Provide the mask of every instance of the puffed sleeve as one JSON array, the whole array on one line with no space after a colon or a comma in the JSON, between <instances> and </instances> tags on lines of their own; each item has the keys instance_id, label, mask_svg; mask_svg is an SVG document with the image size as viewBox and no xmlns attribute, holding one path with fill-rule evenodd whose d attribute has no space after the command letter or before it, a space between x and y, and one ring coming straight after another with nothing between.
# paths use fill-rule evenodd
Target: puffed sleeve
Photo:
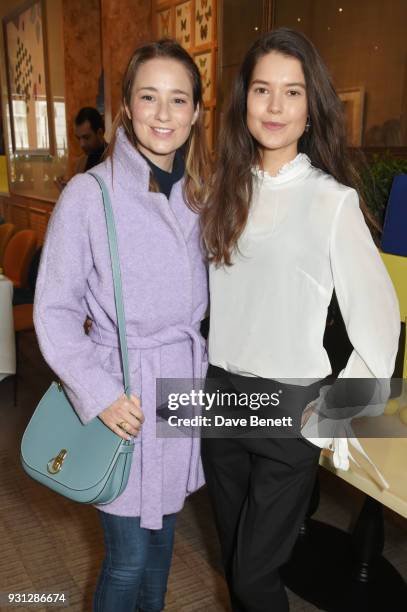
<instances>
[{"instance_id":1,"label":"puffed sleeve","mask_svg":"<svg viewBox=\"0 0 407 612\"><path fill-rule=\"evenodd\" d=\"M34 308L34 323L41 351L46 361L62 382L65 390L82 422L87 423L111 404L123 393L123 385L107 371L103 369L97 355L94 344L84 332L83 326L87 313L84 300L89 275L94 265L89 240L90 211L93 205L103 206L99 187L94 179L85 175L79 175L71 180L61 195L49 222L37 280ZM82 196L86 193L86 199Z\"/></svg>"},{"instance_id":2,"label":"puffed sleeve","mask_svg":"<svg viewBox=\"0 0 407 612\"><path fill-rule=\"evenodd\" d=\"M332 230L330 246L330 258L334 284L339 305L349 338L354 348L346 365L338 377L355 378L372 377L386 379L393 375L400 331L400 317L398 301L393 285L367 226L360 208L356 190L349 190L338 209Z\"/></svg>"}]
</instances>

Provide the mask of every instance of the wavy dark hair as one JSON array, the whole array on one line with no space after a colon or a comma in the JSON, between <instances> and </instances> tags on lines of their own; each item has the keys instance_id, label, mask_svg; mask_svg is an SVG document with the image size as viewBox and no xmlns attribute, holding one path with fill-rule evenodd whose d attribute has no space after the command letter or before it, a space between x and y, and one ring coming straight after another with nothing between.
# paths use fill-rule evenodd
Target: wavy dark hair
<instances>
[{"instance_id":1,"label":"wavy dark hair","mask_svg":"<svg viewBox=\"0 0 407 612\"><path fill-rule=\"evenodd\" d=\"M207 196L207 192L211 170L210 158L207 145L204 121L204 108L202 96L202 84L199 70L192 58L174 39L162 39L155 42L150 43L136 49L130 59L123 77L121 107L114 120L112 128L112 136L105 154L105 158L112 157L115 148L117 131L119 127L123 127L125 134L136 149L138 145L131 121L126 112L126 107L130 108L132 91L137 72L140 66L150 60L158 58L172 59L181 63L185 68L191 79L193 94L193 104L195 109L199 104L199 113L187 141L184 146L186 179L184 185L184 196L187 204L194 212L199 212ZM150 190L157 191L158 187L151 173L150 178Z\"/></svg>"},{"instance_id":2,"label":"wavy dark hair","mask_svg":"<svg viewBox=\"0 0 407 612\"><path fill-rule=\"evenodd\" d=\"M298 151L306 153L314 166L331 175L341 183L361 191L359 175L350 158L346 143L345 121L341 102L333 87L328 70L314 46L302 33L286 28L279 28L260 37L247 52L234 83L226 113L219 146L217 163L210 196L202 216L202 228L209 259L213 263L231 265L231 258L247 221L252 194L252 166L261 166L261 156L257 143L248 130L246 118L248 92L254 69L260 58L273 51L300 60L305 79L311 129L303 133L298 143ZM379 229L361 197L361 208L370 226Z\"/></svg>"}]
</instances>

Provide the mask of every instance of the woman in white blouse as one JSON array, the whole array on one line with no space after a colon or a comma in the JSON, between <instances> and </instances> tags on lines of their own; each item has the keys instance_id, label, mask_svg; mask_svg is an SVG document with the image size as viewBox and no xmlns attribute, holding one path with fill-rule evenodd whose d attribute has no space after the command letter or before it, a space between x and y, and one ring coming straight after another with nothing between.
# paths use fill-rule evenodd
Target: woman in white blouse
<instances>
[{"instance_id":1,"label":"woman in white blouse","mask_svg":"<svg viewBox=\"0 0 407 612\"><path fill-rule=\"evenodd\" d=\"M315 48L302 34L283 28L264 35L249 50L237 76L226 116L211 201L203 216L204 237L209 252L211 304L210 319L208 389L231 394L257 391L281 394L280 413L272 405L261 409L262 416L291 414L293 429L284 433L283 428L250 430L249 435L242 428L203 439L203 461L209 492L213 504L233 610L237 612L287 612L288 599L279 576L279 568L287 561L306 513L318 463L320 449L299 435L303 408L319 394L318 382L331 373L331 365L323 343L328 308L334 288L350 340L354 349L340 377L386 379L392 376L398 344L399 316L396 295L364 219L370 222L366 207L357 194L358 177L348 157L342 108L327 70ZM236 404L227 410L218 403L216 412L248 416L251 411Z\"/></svg>"}]
</instances>

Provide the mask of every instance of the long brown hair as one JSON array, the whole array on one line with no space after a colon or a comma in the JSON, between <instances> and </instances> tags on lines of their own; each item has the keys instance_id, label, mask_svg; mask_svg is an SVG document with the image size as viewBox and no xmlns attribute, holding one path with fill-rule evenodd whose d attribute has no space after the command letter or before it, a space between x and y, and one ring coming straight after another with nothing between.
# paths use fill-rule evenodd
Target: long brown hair
<instances>
[{"instance_id":1,"label":"long brown hair","mask_svg":"<svg viewBox=\"0 0 407 612\"><path fill-rule=\"evenodd\" d=\"M204 120L201 77L198 68L189 54L176 41L169 39L161 39L161 40L147 44L135 50L130 59L122 81L122 96L121 107L114 120L112 128L112 136L106 151L105 158L112 157L115 147L118 127L122 127L129 141L136 149L138 145L131 121L126 112L126 107L130 108L133 84L140 66L151 59L160 58L172 59L181 63L187 71L191 79L193 94L193 104L195 109L199 104L199 113L187 141L184 146L185 160L185 172L184 195L187 205L196 212L200 210L203 202L206 198L211 168L209 153L207 147ZM151 175L150 184L151 190L157 190Z\"/></svg>"},{"instance_id":2,"label":"long brown hair","mask_svg":"<svg viewBox=\"0 0 407 612\"><path fill-rule=\"evenodd\" d=\"M286 28L280 28L262 36L251 47L245 57L235 80L225 118L220 142L212 192L202 216L203 235L208 250L209 260L216 264L232 265L231 257L247 221L253 189L252 182L252 166L261 166L261 158L257 143L249 132L246 120L248 91L255 66L260 58L273 51L298 59L301 63L305 79L311 128L303 133L298 143L298 151L306 153L314 166L331 175L342 184L358 189L360 183L358 174L348 155L344 118L341 103L333 87L327 68L312 43L302 33ZM370 225L377 226L361 198L361 208Z\"/></svg>"}]
</instances>

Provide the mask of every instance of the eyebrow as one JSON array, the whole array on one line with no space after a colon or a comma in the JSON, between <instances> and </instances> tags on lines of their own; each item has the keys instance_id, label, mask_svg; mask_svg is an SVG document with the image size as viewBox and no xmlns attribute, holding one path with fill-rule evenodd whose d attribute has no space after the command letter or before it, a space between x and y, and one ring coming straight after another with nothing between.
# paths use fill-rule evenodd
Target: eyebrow
<instances>
[{"instance_id":1,"label":"eyebrow","mask_svg":"<svg viewBox=\"0 0 407 612\"><path fill-rule=\"evenodd\" d=\"M172 92L171 93L186 95L184 96L190 97L190 94L187 92L183 90L179 89L174 89L170 91ZM147 90L155 92L158 92L158 89L154 87L150 86L146 86L144 87L139 87L137 91L137 92L143 90Z\"/></svg>"},{"instance_id":2,"label":"eyebrow","mask_svg":"<svg viewBox=\"0 0 407 612\"><path fill-rule=\"evenodd\" d=\"M305 90L306 88L305 84L302 82L292 82L294 83L289 83L284 86L289 87L293 87L295 86L303 88ZM253 81L252 81L251 85L256 84L270 85L271 84L267 81L257 79Z\"/></svg>"}]
</instances>

